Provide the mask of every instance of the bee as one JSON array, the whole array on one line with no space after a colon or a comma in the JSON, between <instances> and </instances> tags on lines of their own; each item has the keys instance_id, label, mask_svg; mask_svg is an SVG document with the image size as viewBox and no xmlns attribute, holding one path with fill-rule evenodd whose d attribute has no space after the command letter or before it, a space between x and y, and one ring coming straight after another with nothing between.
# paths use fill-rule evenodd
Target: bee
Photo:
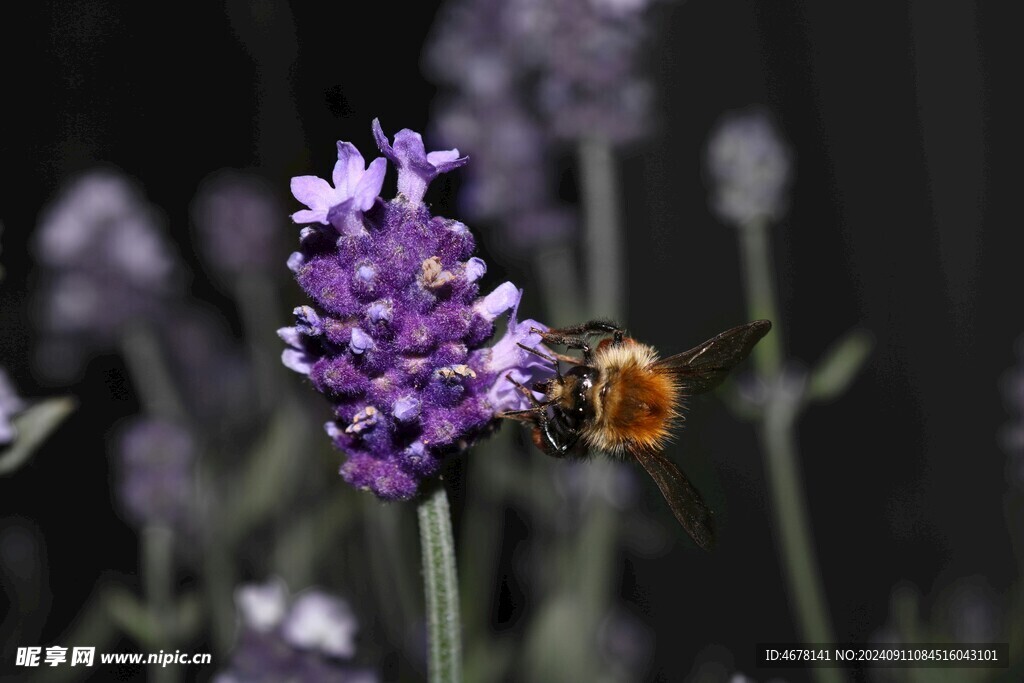
<instances>
[{"instance_id":1,"label":"bee","mask_svg":"<svg viewBox=\"0 0 1024 683\"><path fill-rule=\"evenodd\" d=\"M560 329L534 330L546 344L580 351L582 358L559 353L551 354L520 344L522 349L549 361L554 365L555 377L527 387L508 376L530 403L531 408L503 412L499 416L531 424L533 443L549 456L581 458L594 449L618 458L637 461L654 480L679 523L700 547L710 551L715 541L713 515L691 482L663 452L675 426L682 418L683 398L711 390L721 383L729 372L749 355L754 346L772 328L769 320L757 320L728 330L687 351L660 360L656 349L626 336L624 329L613 323L598 320ZM560 361L574 366L562 374ZM603 337L595 347L590 342L596 337ZM539 400L534 392L544 395Z\"/></svg>"}]
</instances>

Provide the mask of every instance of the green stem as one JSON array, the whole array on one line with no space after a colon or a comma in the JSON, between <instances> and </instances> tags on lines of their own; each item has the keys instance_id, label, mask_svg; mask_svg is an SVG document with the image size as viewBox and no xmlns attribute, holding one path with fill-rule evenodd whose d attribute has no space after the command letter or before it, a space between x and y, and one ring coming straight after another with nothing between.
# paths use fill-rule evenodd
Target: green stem
<instances>
[{"instance_id":1,"label":"green stem","mask_svg":"<svg viewBox=\"0 0 1024 683\"><path fill-rule=\"evenodd\" d=\"M418 510L426 600L428 631L429 683L462 683L462 671L461 633L457 577L453 534L447 495L443 483L435 487L418 505Z\"/></svg>"},{"instance_id":2,"label":"green stem","mask_svg":"<svg viewBox=\"0 0 1024 683\"><path fill-rule=\"evenodd\" d=\"M624 241L620 227L617 177L613 150L607 140L591 138L580 141L579 152L581 172L581 190L586 228L585 245L587 264L587 285L590 313L608 317L616 321L622 316L625 306L625 276Z\"/></svg>"},{"instance_id":3,"label":"green stem","mask_svg":"<svg viewBox=\"0 0 1024 683\"><path fill-rule=\"evenodd\" d=\"M162 648L172 651L175 638L174 602L173 532L169 527L154 524L146 527L142 534L142 558L143 576L147 605L158 627L157 640ZM157 683L172 683L178 679L178 667L161 667L150 667L151 678Z\"/></svg>"},{"instance_id":4,"label":"green stem","mask_svg":"<svg viewBox=\"0 0 1024 683\"><path fill-rule=\"evenodd\" d=\"M136 391L139 393L139 401L149 415L186 421L187 417L176 386L157 337L151 329L145 326L137 326L126 333L122 339L122 352Z\"/></svg>"},{"instance_id":5,"label":"green stem","mask_svg":"<svg viewBox=\"0 0 1024 683\"><path fill-rule=\"evenodd\" d=\"M773 273L771 250L767 225L760 221L739 227L741 254L741 264L743 269L748 313L751 319L767 319L773 323L772 331L753 348L752 356L759 375L763 378L774 378L782 368L782 323L778 318L778 310Z\"/></svg>"},{"instance_id":6,"label":"green stem","mask_svg":"<svg viewBox=\"0 0 1024 683\"><path fill-rule=\"evenodd\" d=\"M804 492L799 471L796 441L796 423L801 402L801 396L792 396L781 386L783 381L782 325L779 319L768 229L765 222L755 222L740 227L740 244L749 317L772 320L773 329L753 350L753 363L763 384L772 389L763 412L760 431L784 567L803 639L811 643L833 643L831 625L809 526ZM814 668L815 678L822 683L836 683L846 678L838 669Z\"/></svg>"},{"instance_id":7,"label":"green stem","mask_svg":"<svg viewBox=\"0 0 1024 683\"><path fill-rule=\"evenodd\" d=\"M282 366L280 360L280 346L275 331L280 325L280 305L272 279L261 273L239 275L233 283L235 297L255 371L258 395L261 405L265 406L281 399L282 391Z\"/></svg>"}]
</instances>

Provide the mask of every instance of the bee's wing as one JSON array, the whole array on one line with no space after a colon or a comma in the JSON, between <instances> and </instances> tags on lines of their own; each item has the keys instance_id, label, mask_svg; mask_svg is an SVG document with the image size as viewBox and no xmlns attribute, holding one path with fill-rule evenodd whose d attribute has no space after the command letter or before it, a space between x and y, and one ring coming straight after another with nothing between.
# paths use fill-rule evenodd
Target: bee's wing
<instances>
[{"instance_id":1,"label":"bee's wing","mask_svg":"<svg viewBox=\"0 0 1024 683\"><path fill-rule=\"evenodd\" d=\"M767 320L757 320L726 331L692 349L658 361L654 365L655 369L673 374L683 380L684 390L687 394L703 393L716 387L721 383L729 371L747 357L755 345L771 329L771 322Z\"/></svg>"},{"instance_id":2,"label":"bee's wing","mask_svg":"<svg viewBox=\"0 0 1024 683\"><path fill-rule=\"evenodd\" d=\"M632 453L657 484L670 508L681 525L700 547L709 551L713 548L715 541L713 515L687 477L661 451L637 450Z\"/></svg>"}]
</instances>

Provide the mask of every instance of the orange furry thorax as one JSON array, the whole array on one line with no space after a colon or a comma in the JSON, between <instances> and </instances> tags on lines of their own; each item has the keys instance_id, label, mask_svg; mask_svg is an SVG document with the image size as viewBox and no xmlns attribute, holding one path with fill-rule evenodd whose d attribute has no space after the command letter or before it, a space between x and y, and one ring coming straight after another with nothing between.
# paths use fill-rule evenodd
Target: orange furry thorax
<instances>
[{"instance_id":1,"label":"orange furry thorax","mask_svg":"<svg viewBox=\"0 0 1024 683\"><path fill-rule=\"evenodd\" d=\"M594 389L595 419L583 434L588 444L598 449L616 454L635 449L661 450L670 436L673 423L679 416L680 389L673 376L656 370L657 353L652 347L629 340L620 346L600 345L595 354L594 365L600 372L600 378Z\"/></svg>"}]
</instances>

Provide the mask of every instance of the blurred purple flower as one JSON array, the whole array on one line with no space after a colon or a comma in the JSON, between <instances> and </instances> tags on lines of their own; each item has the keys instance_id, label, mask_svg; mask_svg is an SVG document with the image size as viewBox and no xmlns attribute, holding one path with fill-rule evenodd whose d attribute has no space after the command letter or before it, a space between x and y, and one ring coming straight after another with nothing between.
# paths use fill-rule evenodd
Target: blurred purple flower
<instances>
[{"instance_id":1,"label":"blurred purple flower","mask_svg":"<svg viewBox=\"0 0 1024 683\"><path fill-rule=\"evenodd\" d=\"M218 431L242 424L259 412L251 402L256 389L250 361L231 334L223 317L192 302L187 305L169 306L160 322L160 337L164 344L163 350L179 391L184 400L185 408L192 417ZM247 404L251 410L240 411L237 406Z\"/></svg>"},{"instance_id":2,"label":"blurred purple flower","mask_svg":"<svg viewBox=\"0 0 1024 683\"><path fill-rule=\"evenodd\" d=\"M109 170L96 170L83 175L71 183L53 204L44 211L35 240L37 256L45 271L40 307L43 312L41 322L45 337L39 359L40 369L61 379L77 372L83 355L112 343L128 324L141 319L156 317L172 287L177 261L159 228L155 209L145 202L136 186L123 175Z\"/></svg>"},{"instance_id":3,"label":"blurred purple flower","mask_svg":"<svg viewBox=\"0 0 1024 683\"><path fill-rule=\"evenodd\" d=\"M352 658L355 654L355 637L357 625L354 615L346 602L321 591L311 590L297 597L282 625L282 634L286 641L295 647L300 649L320 651L328 655L341 658Z\"/></svg>"},{"instance_id":4,"label":"blurred purple flower","mask_svg":"<svg viewBox=\"0 0 1024 683\"><path fill-rule=\"evenodd\" d=\"M711 207L721 220L740 226L755 220L777 220L786 209L786 191L791 177L792 155L768 115L758 108L748 111L728 114L722 118L713 131L708 143L706 168L711 191Z\"/></svg>"},{"instance_id":5,"label":"blurred purple flower","mask_svg":"<svg viewBox=\"0 0 1024 683\"><path fill-rule=\"evenodd\" d=\"M596 138L616 144L627 144L651 132L652 87L640 71L641 53L649 43L647 19L648 0L449 0L439 15L424 55L428 70L439 81L451 85L454 94L443 101L438 118L438 135L449 144L456 144L473 159L462 195L462 204L467 217L497 221L502 229L500 247L522 253L571 238L576 221L557 198L555 172L560 152L557 142Z\"/></svg>"},{"instance_id":6,"label":"blurred purple flower","mask_svg":"<svg viewBox=\"0 0 1024 683\"><path fill-rule=\"evenodd\" d=\"M490 393L496 383L507 383L504 373L518 369L518 353L494 353L483 346L493 335L495 319L516 306L521 292L509 282L480 298L478 282L486 266L472 255L476 243L464 224L432 216L420 201L428 175L463 161L453 152L431 162L432 171L400 169L401 173L427 173L405 183L414 196L402 195L390 202L366 200L374 208L359 216L359 224L339 238L334 231L307 228L302 231L300 257L288 259L296 265L296 278L313 303L295 309L296 325L278 330L287 347L281 359L287 367L309 377L315 388L333 401L335 419L325 426L335 445L348 456L340 472L347 482L388 499L407 499L415 495L421 481L436 474L445 455L464 448L488 429L496 413L515 406ZM422 146L409 130L386 153L406 165L417 159ZM541 379L546 370L530 365L521 376Z\"/></svg>"},{"instance_id":7,"label":"blurred purple flower","mask_svg":"<svg viewBox=\"0 0 1024 683\"><path fill-rule=\"evenodd\" d=\"M240 634L229 668L214 677L215 683L277 683L282 680L297 683L375 683L379 678L371 671L357 667L350 662L355 655L355 636L359 626L346 601L315 589L305 591L290 602L283 581L275 580L266 584L242 586L235 594L240 618Z\"/></svg>"},{"instance_id":8,"label":"blurred purple flower","mask_svg":"<svg viewBox=\"0 0 1024 683\"><path fill-rule=\"evenodd\" d=\"M11 421L14 416L22 411L26 406L24 402L18 395L6 372L0 367L0 447L10 444L16 436L15 428Z\"/></svg>"},{"instance_id":9,"label":"blurred purple flower","mask_svg":"<svg viewBox=\"0 0 1024 683\"><path fill-rule=\"evenodd\" d=\"M121 465L120 493L125 510L129 518L138 525L153 524L187 527L190 512L193 505L195 445L191 434L178 424L164 419L146 417L134 419L120 434L118 449Z\"/></svg>"},{"instance_id":10,"label":"blurred purple flower","mask_svg":"<svg viewBox=\"0 0 1024 683\"><path fill-rule=\"evenodd\" d=\"M276 266L278 237L282 222L280 209L274 195L262 179L255 175L229 169L210 174L201 184L192 205L192 215L205 257L217 269L234 276L241 275L251 271L266 271Z\"/></svg>"}]
</instances>

